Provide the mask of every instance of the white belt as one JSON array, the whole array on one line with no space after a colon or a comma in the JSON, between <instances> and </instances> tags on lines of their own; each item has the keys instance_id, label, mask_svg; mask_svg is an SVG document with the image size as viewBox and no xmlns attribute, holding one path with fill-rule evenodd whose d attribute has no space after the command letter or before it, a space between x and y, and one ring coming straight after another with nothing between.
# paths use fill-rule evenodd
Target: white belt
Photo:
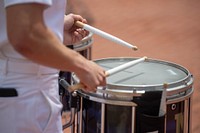
<instances>
[{"instance_id":1,"label":"white belt","mask_svg":"<svg viewBox=\"0 0 200 133\"><path fill-rule=\"evenodd\" d=\"M55 74L59 72L59 70L36 64L32 62L25 61L21 61L5 59L0 57L0 71L3 72L12 72L24 74Z\"/></svg>"}]
</instances>

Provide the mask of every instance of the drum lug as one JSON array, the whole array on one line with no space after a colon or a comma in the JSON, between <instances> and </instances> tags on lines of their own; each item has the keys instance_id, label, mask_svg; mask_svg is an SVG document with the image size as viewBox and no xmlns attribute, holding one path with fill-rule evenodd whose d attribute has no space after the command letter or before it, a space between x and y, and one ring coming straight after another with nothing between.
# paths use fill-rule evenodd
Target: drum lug
<instances>
[{"instance_id":1,"label":"drum lug","mask_svg":"<svg viewBox=\"0 0 200 133\"><path fill-rule=\"evenodd\" d=\"M75 90L72 94L73 97L76 97L77 96L77 92Z\"/></svg>"},{"instance_id":2,"label":"drum lug","mask_svg":"<svg viewBox=\"0 0 200 133\"><path fill-rule=\"evenodd\" d=\"M172 104L171 107L172 110L174 111L176 108L176 104Z\"/></svg>"},{"instance_id":3,"label":"drum lug","mask_svg":"<svg viewBox=\"0 0 200 133\"><path fill-rule=\"evenodd\" d=\"M188 86L188 82L186 81L185 80L185 85Z\"/></svg>"},{"instance_id":4,"label":"drum lug","mask_svg":"<svg viewBox=\"0 0 200 133\"><path fill-rule=\"evenodd\" d=\"M190 82L188 81L186 81L184 82L186 86L189 86ZM193 76L194 75L190 74L190 77L193 78Z\"/></svg>"}]
</instances>

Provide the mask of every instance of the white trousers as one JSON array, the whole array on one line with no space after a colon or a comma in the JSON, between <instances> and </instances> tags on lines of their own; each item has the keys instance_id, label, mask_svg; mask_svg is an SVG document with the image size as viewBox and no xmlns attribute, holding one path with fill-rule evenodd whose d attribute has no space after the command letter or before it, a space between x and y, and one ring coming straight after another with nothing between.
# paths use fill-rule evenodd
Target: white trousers
<instances>
[{"instance_id":1,"label":"white trousers","mask_svg":"<svg viewBox=\"0 0 200 133\"><path fill-rule=\"evenodd\" d=\"M24 73L22 74L17 71L10 71L11 67L7 61L1 60L0 63L0 88L16 88L18 95L17 97L0 97L0 132L5 133L62 133L62 129L61 112L62 105L59 99L58 88L58 73L32 73L28 74ZM22 64L22 68L15 68L15 70L23 70L23 66L27 66Z\"/></svg>"}]
</instances>

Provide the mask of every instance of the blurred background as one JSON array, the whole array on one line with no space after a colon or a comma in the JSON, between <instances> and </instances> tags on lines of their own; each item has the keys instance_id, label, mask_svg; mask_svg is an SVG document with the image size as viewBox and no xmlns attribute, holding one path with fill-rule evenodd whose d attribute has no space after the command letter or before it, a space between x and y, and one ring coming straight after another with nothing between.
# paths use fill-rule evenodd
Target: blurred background
<instances>
[{"instance_id":1,"label":"blurred background","mask_svg":"<svg viewBox=\"0 0 200 133\"><path fill-rule=\"evenodd\" d=\"M188 69L194 75L194 92L192 98L192 133L200 133L200 112L199 114L200 106L200 36L200 1L196 0L188 1L190 0L170 0L166 1L154 0L143 1L139 0L106 0L102 1L96 0L68 0L69 3L68 12L78 13L87 19L89 24L95 27L118 37L138 47L139 51L133 51L126 47L114 43L96 35L92 37L94 41L92 45L92 60L103 58L112 57L141 57L146 56L150 58L172 62L180 65ZM67 133L68 129L64 130Z\"/></svg>"}]
</instances>

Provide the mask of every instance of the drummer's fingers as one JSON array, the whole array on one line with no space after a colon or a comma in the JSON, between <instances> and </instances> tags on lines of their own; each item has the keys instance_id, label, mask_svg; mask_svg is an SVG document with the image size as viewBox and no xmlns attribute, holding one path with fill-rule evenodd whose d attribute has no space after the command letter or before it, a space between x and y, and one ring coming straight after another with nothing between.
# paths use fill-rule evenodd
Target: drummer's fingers
<instances>
[{"instance_id":1,"label":"drummer's fingers","mask_svg":"<svg viewBox=\"0 0 200 133\"><path fill-rule=\"evenodd\" d=\"M106 86L106 77L102 76L100 76L98 80L99 81L95 81L97 82L90 88L91 91L96 92L97 87L100 86Z\"/></svg>"},{"instance_id":2,"label":"drummer's fingers","mask_svg":"<svg viewBox=\"0 0 200 133\"><path fill-rule=\"evenodd\" d=\"M103 74L100 76L99 82L100 81L99 85L102 86L106 86L106 77L105 73L101 73Z\"/></svg>"},{"instance_id":3,"label":"drummer's fingers","mask_svg":"<svg viewBox=\"0 0 200 133\"><path fill-rule=\"evenodd\" d=\"M96 92L97 87L99 86L100 82L90 82L90 84L89 85L85 85L84 91L91 92Z\"/></svg>"},{"instance_id":4,"label":"drummer's fingers","mask_svg":"<svg viewBox=\"0 0 200 133\"><path fill-rule=\"evenodd\" d=\"M86 92L96 92L96 87L94 86L88 85L90 86L84 86L86 87L82 89Z\"/></svg>"},{"instance_id":5,"label":"drummer's fingers","mask_svg":"<svg viewBox=\"0 0 200 133\"><path fill-rule=\"evenodd\" d=\"M82 34L78 33L80 32L74 31L74 40L75 42L79 41L83 38Z\"/></svg>"},{"instance_id":6,"label":"drummer's fingers","mask_svg":"<svg viewBox=\"0 0 200 133\"><path fill-rule=\"evenodd\" d=\"M83 37L81 38L83 38L89 34L89 32L83 29L80 29L80 28L75 31Z\"/></svg>"},{"instance_id":7,"label":"drummer's fingers","mask_svg":"<svg viewBox=\"0 0 200 133\"><path fill-rule=\"evenodd\" d=\"M94 86L91 85L93 84L86 85L81 82L81 88L77 88L80 89L81 89L85 92L96 92L96 87Z\"/></svg>"},{"instance_id":8,"label":"drummer's fingers","mask_svg":"<svg viewBox=\"0 0 200 133\"><path fill-rule=\"evenodd\" d=\"M74 31L74 37L76 41L80 41L85 37L88 35L86 31L81 29L76 29L78 30Z\"/></svg>"}]
</instances>

